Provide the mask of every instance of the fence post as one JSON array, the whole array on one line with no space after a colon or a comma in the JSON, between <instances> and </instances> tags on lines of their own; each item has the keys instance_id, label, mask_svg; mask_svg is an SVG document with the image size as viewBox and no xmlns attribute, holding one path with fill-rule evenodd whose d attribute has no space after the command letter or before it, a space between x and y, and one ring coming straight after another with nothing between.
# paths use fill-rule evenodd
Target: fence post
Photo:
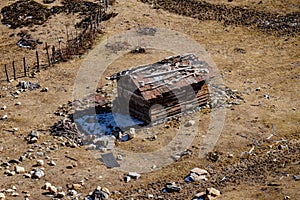
<instances>
[{"instance_id":1,"label":"fence post","mask_svg":"<svg viewBox=\"0 0 300 200\"><path fill-rule=\"evenodd\" d=\"M48 48L47 42L46 44L45 42L46 47L45 45L46 51L48 62L48 66L49 68L51 64L50 59Z\"/></svg>"},{"instance_id":2,"label":"fence post","mask_svg":"<svg viewBox=\"0 0 300 200\"><path fill-rule=\"evenodd\" d=\"M24 74L25 78L27 75L26 62L26 58L24 56L23 58L23 62Z\"/></svg>"},{"instance_id":3,"label":"fence post","mask_svg":"<svg viewBox=\"0 0 300 200\"><path fill-rule=\"evenodd\" d=\"M15 61L14 62L13 60L12 65L13 70L14 80L18 79L16 77L15 62Z\"/></svg>"},{"instance_id":4,"label":"fence post","mask_svg":"<svg viewBox=\"0 0 300 200\"><path fill-rule=\"evenodd\" d=\"M9 77L7 67L6 63L4 66L5 67L5 71L7 82L11 81L9 79Z\"/></svg>"},{"instance_id":5,"label":"fence post","mask_svg":"<svg viewBox=\"0 0 300 200\"><path fill-rule=\"evenodd\" d=\"M36 49L36 53L37 65L37 72L40 72L39 59L39 55L37 50Z\"/></svg>"}]
</instances>

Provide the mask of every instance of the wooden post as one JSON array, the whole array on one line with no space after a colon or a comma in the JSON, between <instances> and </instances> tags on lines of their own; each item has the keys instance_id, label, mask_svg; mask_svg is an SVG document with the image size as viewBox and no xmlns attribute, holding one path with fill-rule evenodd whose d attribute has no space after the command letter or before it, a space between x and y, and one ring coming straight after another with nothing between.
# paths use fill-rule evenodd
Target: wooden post
<instances>
[{"instance_id":1,"label":"wooden post","mask_svg":"<svg viewBox=\"0 0 300 200\"><path fill-rule=\"evenodd\" d=\"M55 64L56 60L56 52L54 44L52 47L52 64Z\"/></svg>"},{"instance_id":2,"label":"wooden post","mask_svg":"<svg viewBox=\"0 0 300 200\"><path fill-rule=\"evenodd\" d=\"M5 66L5 71L7 82L11 81L9 80L9 76L7 68L7 65L5 63L4 68Z\"/></svg>"},{"instance_id":3,"label":"wooden post","mask_svg":"<svg viewBox=\"0 0 300 200\"><path fill-rule=\"evenodd\" d=\"M36 54L37 64L37 72L39 72L40 71L39 58L38 50L36 50Z\"/></svg>"},{"instance_id":4,"label":"wooden post","mask_svg":"<svg viewBox=\"0 0 300 200\"><path fill-rule=\"evenodd\" d=\"M13 70L14 80L18 79L16 77L15 62L15 61L14 62L13 60L12 65Z\"/></svg>"},{"instance_id":5,"label":"wooden post","mask_svg":"<svg viewBox=\"0 0 300 200\"><path fill-rule=\"evenodd\" d=\"M50 67L51 63L49 54L48 47L47 43L44 45L46 45L45 49L46 47L46 51L48 62L48 67Z\"/></svg>"},{"instance_id":6,"label":"wooden post","mask_svg":"<svg viewBox=\"0 0 300 200\"><path fill-rule=\"evenodd\" d=\"M66 28L67 40L67 49L69 49L69 37L68 28L66 24Z\"/></svg>"},{"instance_id":7,"label":"wooden post","mask_svg":"<svg viewBox=\"0 0 300 200\"><path fill-rule=\"evenodd\" d=\"M26 62L26 58L24 56L23 58L23 62L24 74L25 78L27 75Z\"/></svg>"}]
</instances>

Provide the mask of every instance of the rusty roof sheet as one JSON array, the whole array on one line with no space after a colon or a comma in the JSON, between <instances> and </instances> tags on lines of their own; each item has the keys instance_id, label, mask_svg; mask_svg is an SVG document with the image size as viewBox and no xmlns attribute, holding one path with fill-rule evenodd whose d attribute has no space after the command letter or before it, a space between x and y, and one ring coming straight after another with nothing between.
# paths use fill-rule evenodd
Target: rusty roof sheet
<instances>
[{"instance_id":1,"label":"rusty roof sheet","mask_svg":"<svg viewBox=\"0 0 300 200\"><path fill-rule=\"evenodd\" d=\"M212 76L212 71L206 62L198 60L198 58L193 54L187 54L180 56L175 56L169 57L160 61L156 63L137 67L129 70L125 75L130 77L133 81L145 99L147 100L155 98L160 95L171 91L177 88L181 88L185 86L191 85L205 80Z\"/></svg>"}]
</instances>

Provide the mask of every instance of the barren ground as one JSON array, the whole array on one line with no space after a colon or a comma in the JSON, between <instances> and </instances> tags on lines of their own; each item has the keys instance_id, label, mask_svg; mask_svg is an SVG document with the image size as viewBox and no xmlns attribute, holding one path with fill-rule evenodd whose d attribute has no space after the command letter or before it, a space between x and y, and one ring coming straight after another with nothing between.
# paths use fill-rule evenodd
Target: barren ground
<instances>
[{"instance_id":1,"label":"barren ground","mask_svg":"<svg viewBox=\"0 0 300 200\"><path fill-rule=\"evenodd\" d=\"M292 199L299 199L299 181L295 181L293 175L300 176L300 117L299 98L300 70L299 31L294 35L277 35L267 31L263 31L247 26L228 25L212 20L204 21L167 12L163 9L153 9L151 5L136 0L118 1L110 8L119 15L103 23L105 35L97 40L98 44L104 38L138 26L164 28L178 31L187 35L203 46L211 56L223 76L225 85L242 93L246 102L226 109L226 121L221 135L214 150L220 156L216 163L206 158L198 159L197 154L201 136L205 134L209 118L209 113L201 112L199 133L190 149L193 153L160 170L144 174L139 180L126 183L121 180L124 173L115 169L108 169L88 151L83 147L72 148L60 145L61 139L50 135L48 128L63 117L54 115L58 107L72 100L74 81L85 55L53 66L47 70L43 70L33 78L24 77L10 83L6 83L2 65L15 60L21 62L24 55L29 57L35 53L33 50L25 50L15 45L19 38L17 33L24 29L37 30L31 34L44 42L55 43L57 35L65 36L66 24L75 22L75 16L62 14L51 18L42 26L35 26L31 28L11 29L4 25L0 24L0 55L1 77L0 106L7 105L7 110L0 110L0 116L7 114L9 119L0 120L0 144L3 148L0 154L0 164L13 159L17 159L31 148L35 159L27 159L19 164L29 172L38 159L53 160L58 164L54 166L45 165L45 176L38 180L24 178L19 174L12 176L6 176L4 167L0 168L0 191L16 185L19 196L15 197L6 194L7 199L24 199L25 194L21 191L29 191L31 199L52 199L42 194L42 187L46 181L67 191L67 185L85 180L84 186L77 190L84 197L99 185L121 193L110 195L114 199L147 199L147 194L153 194L156 200L160 195L164 199L191 199L197 193L211 186L221 191L220 199L283 199L288 196ZM284 14L299 11L299 0L279 1L235 1L231 2L210 0L210 3L244 7L256 10ZM169 52L162 52L153 50L146 54L129 54L121 58L106 69L105 76L121 70L133 66L157 61L169 55ZM158 148L172 139L164 125L157 126L158 140L144 144L138 138L122 144L125 149L135 151L145 148L151 150ZM17 99L9 95L20 80L37 82L50 90L43 94L38 90L21 93ZM206 183L184 183L184 178L194 166L206 169L211 173L211 178ZM164 184L171 181L183 186L181 193L161 193ZM25 137L33 130L38 130L41 134L37 147L26 142ZM240 159L241 153L249 150L255 146L253 153L246 159ZM15 1L1 0L0 7L1 8ZM267 141L267 139L272 133L275 125L277 134ZM45 153L42 157L34 155L38 150ZM278 145L288 145L287 149L279 150ZM76 161L67 158L64 156L75 157ZM244 54L235 49L244 49ZM269 95L269 99L264 98L265 93ZM228 154L233 154L233 158L228 158ZM225 175L226 181L220 182ZM22 102L16 107L15 102ZM19 128L13 133L13 128ZM257 140L260 145L254 145ZM42 50L43 45L37 47Z\"/></svg>"}]
</instances>

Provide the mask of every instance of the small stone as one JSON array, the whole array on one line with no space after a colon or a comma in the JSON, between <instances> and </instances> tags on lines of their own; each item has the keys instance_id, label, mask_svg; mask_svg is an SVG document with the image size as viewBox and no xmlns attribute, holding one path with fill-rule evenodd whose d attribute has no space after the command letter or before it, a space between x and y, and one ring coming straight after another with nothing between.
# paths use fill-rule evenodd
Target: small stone
<instances>
[{"instance_id":1,"label":"small stone","mask_svg":"<svg viewBox=\"0 0 300 200\"><path fill-rule=\"evenodd\" d=\"M123 159L122 155L117 155L117 160L121 160L119 161L123 160Z\"/></svg>"},{"instance_id":2,"label":"small stone","mask_svg":"<svg viewBox=\"0 0 300 200\"><path fill-rule=\"evenodd\" d=\"M65 192L58 192L56 196L57 198L61 198L65 197L66 193L65 195Z\"/></svg>"},{"instance_id":3,"label":"small stone","mask_svg":"<svg viewBox=\"0 0 300 200\"><path fill-rule=\"evenodd\" d=\"M186 127L189 127L194 125L195 123L195 121L193 120L189 120L186 125Z\"/></svg>"},{"instance_id":4,"label":"small stone","mask_svg":"<svg viewBox=\"0 0 300 200\"><path fill-rule=\"evenodd\" d=\"M206 196L206 192L199 192L201 193L197 193L194 197L193 200L203 199L204 200Z\"/></svg>"},{"instance_id":5,"label":"small stone","mask_svg":"<svg viewBox=\"0 0 300 200\"><path fill-rule=\"evenodd\" d=\"M40 92L48 92L50 90L46 87L42 88Z\"/></svg>"},{"instance_id":6,"label":"small stone","mask_svg":"<svg viewBox=\"0 0 300 200\"><path fill-rule=\"evenodd\" d=\"M10 188L11 189L7 189L6 192L6 193L10 193L14 192L14 190Z\"/></svg>"},{"instance_id":7,"label":"small stone","mask_svg":"<svg viewBox=\"0 0 300 200\"><path fill-rule=\"evenodd\" d=\"M43 170L41 169L36 169L33 174L32 177L32 178L37 179L38 179L44 176L45 175Z\"/></svg>"},{"instance_id":8,"label":"small stone","mask_svg":"<svg viewBox=\"0 0 300 200\"><path fill-rule=\"evenodd\" d=\"M294 175L293 177L295 181L299 181L300 179L300 175Z\"/></svg>"},{"instance_id":9,"label":"small stone","mask_svg":"<svg viewBox=\"0 0 300 200\"><path fill-rule=\"evenodd\" d=\"M44 161L42 160L37 160L36 162L36 166L44 166Z\"/></svg>"},{"instance_id":10,"label":"small stone","mask_svg":"<svg viewBox=\"0 0 300 200\"><path fill-rule=\"evenodd\" d=\"M68 195L73 196L75 196L79 193L75 190L69 190L68 193Z\"/></svg>"},{"instance_id":11,"label":"small stone","mask_svg":"<svg viewBox=\"0 0 300 200\"><path fill-rule=\"evenodd\" d=\"M43 185L42 189L46 190L50 190L48 189L52 186L51 183L47 182L46 182L44 186Z\"/></svg>"},{"instance_id":12,"label":"small stone","mask_svg":"<svg viewBox=\"0 0 300 200\"><path fill-rule=\"evenodd\" d=\"M138 180L136 179L140 178L141 175L135 172L129 172L128 175L129 176L132 178Z\"/></svg>"},{"instance_id":13,"label":"small stone","mask_svg":"<svg viewBox=\"0 0 300 200\"><path fill-rule=\"evenodd\" d=\"M269 100L270 98L269 94L264 94L264 98Z\"/></svg>"},{"instance_id":14,"label":"small stone","mask_svg":"<svg viewBox=\"0 0 300 200\"><path fill-rule=\"evenodd\" d=\"M16 102L15 104L16 106L21 105L21 102Z\"/></svg>"},{"instance_id":15,"label":"small stone","mask_svg":"<svg viewBox=\"0 0 300 200\"><path fill-rule=\"evenodd\" d=\"M5 196L6 197L4 193L0 193L0 200L5 200Z\"/></svg>"},{"instance_id":16,"label":"small stone","mask_svg":"<svg viewBox=\"0 0 300 200\"><path fill-rule=\"evenodd\" d=\"M73 184L72 185L72 189L77 190L81 189L82 187L82 185L80 184L75 184L77 183Z\"/></svg>"},{"instance_id":17,"label":"small stone","mask_svg":"<svg viewBox=\"0 0 300 200\"><path fill-rule=\"evenodd\" d=\"M100 200L104 199L108 199L109 198L109 194L103 191L102 191L101 187L98 186L97 189L95 189L91 196L93 200L94 199L100 199L98 200L102 199Z\"/></svg>"},{"instance_id":18,"label":"small stone","mask_svg":"<svg viewBox=\"0 0 300 200\"><path fill-rule=\"evenodd\" d=\"M39 137L39 132L37 131L33 131L27 136L32 137L40 138Z\"/></svg>"},{"instance_id":19,"label":"small stone","mask_svg":"<svg viewBox=\"0 0 300 200\"><path fill-rule=\"evenodd\" d=\"M1 108L1 110L6 110L7 108L6 104L5 106L4 104Z\"/></svg>"},{"instance_id":20,"label":"small stone","mask_svg":"<svg viewBox=\"0 0 300 200\"><path fill-rule=\"evenodd\" d=\"M15 167L15 172L18 174L25 173L25 168L17 165Z\"/></svg>"},{"instance_id":21,"label":"small stone","mask_svg":"<svg viewBox=\"0 0 300 200\"><path fill-rule=\"evenodd\" d=\"M136 133L135 128L130 128L129 133L128 132L129 139L132 139L136 137Z\"/></svg>"},{"instance_id":22,"label":"small stone","mask_svg":"<svg viewBox=\"0 0 300 200\"><path fill-rule=\"evenodd\" d=\"M17 173L14 171L7 170L3 173L7 174L7 176L13 176Z\"/></svg>"},{"instance_id":23,"label":"small stone","mask_svg":"<svg viewBox=\"0 0 300 200\"><path fill-rule=\"evenodd\" d=\"M6 114L2 116L1 119L4 120L8 118L8 116Z\"/></svg>"},{"instance_id":24,"label":"small stone","mask_svg":"<svg viewBox=\"0 0 300 200\"><path fill-rule=\"evenodd\" d=\"M14 191L11 195L14 197L19 196L19 193L15 192Z\"/></svg>"},{"instance_id":25,"label":"small stone","mask_svg":"<svg viewBox=\"0 0 300 200\"><path fill-rule=\"evenodd\" d=\"M124 182L128 183L131 179L131 177L129 176L125 176L124 178Z\"/></svg>"},{"instance_id":26,"label":"small stone","mask_svg":"<svg viewBox=\"0 0 300 200\"><path fill-rule=\"evenodd\" d=\"M179 192L181 189L181 187L176 185L173 181L172 183L167 183L165 186L164 190L162 191L167 192Z\"/></svg>"},{"instance_id":27,"label":"small stone","mask_svg":"<svg viewBox=\"0 0 300 200\"><path fill-rule=\"evenodd\" d=\"M234 154L230 154L229 153L228 158L233 158L234 156Z\"/></svg>"},{"instance_id":28,"label":"small stone","mask_svg":"<svg viewBox=\"0 0 300 200\"><path fill-rule=\"evenodd\" d=\"M101 190L109 195L110 195L110 192L108 188L103 187Z\"/></svg>"},{"instance_id":29,"label":"small stone","mask_svg":"<svg viewBox=\"0 0 300 200\"><path fill-rule=\"evenodd\" d=\"M148 198L151 199L149 198L154 198L154 195L152 194L148 194Z\"/></svg>"},{"instance_id":30,"label":"small stone","mask_svg":"<svg viewBox=\"0 0 300 200\"><path fill-rule=\"evenodd\" d=\"M216 189L211 187L212 188L207 188L206 190L208 195L211 195L212 197L216 197L221 195L220 191Z\"/></svg>"},{"instance_id":31,"label":"small stone","mask_svg":"<svg viewBox=\"0 0 300 200\"><path fill-rule=\"evenodd\" d=\"M190 173L195 173L199 175L208 175L209 173L208 174L207 170L202 169L198 168L194 168L190 170Z\"/></svg>"},{"instance_id":32,"label":"small stone","mask_svg":"<svg viewBox=\"0 0 300 200\"><path fill-rule=\"evenodd\" d=\"M31 178L31 174L27 173L26 173L22 176L25 178Z\"/></svg>"},{"instance_id":33,"label":"small stone","mask_svg":"<svg viewBox=\"0 0 300 200\"><path fill-rule=\"evenodd\" d=\"M57 192L57 188L55 186L51 185L52 186L48 187L48 191L52 194L56 194Z\"/></svg>"},{"instance_id":34,"label":"small stone","mask_svg":"<svg viewBox=\"0 0 300 200\"><path fill-rule=\"evenodd\" d=\"M17 187L16 186L12 186L13 191L14 190L17 190Z\"/></svg>"},{"instance_id":35,"label":"small stone","mask_svg":"<svg viewBox=\"0 0 300 200\"><path fill-rule=\"evenodd\" d=\"M56 165L55 161L52 160L47 164L51 166L56 166Z\"/></svg>"},{"instance_id":36,"label":"small stone","mask_svg":"<svg viewBox=\"0 0 300 200\"><path fill-rule=\"evenodd\" d=\"M44 156L44 153L42 152L38 152L36 153L38 157L39 155L40 157Z\"/></svg>"}]
</instances>

